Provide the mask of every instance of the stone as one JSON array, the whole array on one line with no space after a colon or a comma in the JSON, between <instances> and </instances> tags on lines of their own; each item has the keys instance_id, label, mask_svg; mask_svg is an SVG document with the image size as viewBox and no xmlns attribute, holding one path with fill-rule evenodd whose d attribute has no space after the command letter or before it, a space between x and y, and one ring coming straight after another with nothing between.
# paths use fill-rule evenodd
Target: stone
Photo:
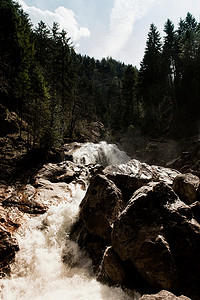
<instances>
[{"instance_id":1,"label":"stone","mask_svg":"<svg viewBox=\"0 0 200 300\"><path fill-rule=\"evenodd\" d=\"M172 185L174 179L179 173L178 171L158 166L150 166L145 163L141 163L140 161L133 159L127 163L118 165L112 165L105 168L103 172L109 179L113 181L122 192L124 198L126 203L130 199L135 191L149 182L154 181L156 182L161 181L167 184Z\"/></svg>"},{"instance_id":2,"label":"stone","mask_svg":"<svg viewBox=\"0 0 200 300\"><path fill-rule=\"evenodd\" d=\"M15 254L18 250L19 252L19 247L15 239L15 238L12 237L11 234L3 229L0 229L0 277L4 277L6 273L7 274L8 274L10 270L9 266L12 261L14 260Z\"/></svg>"},{"instance_id":3,"label":"stone","mask_svg":"<svg viewBox=\"0 0 200 300\"><path fill-rule=\"evenodd\" d=\"M166 289L173 292L180 291L185 295L199 294L199 286L198 279L200 275L200 255L199 251L200 243L200 224L195 220L190 207L180 200L171 187L161 182L159 183L151 183L143 187L136 191L124 210L116 220L112 232L111 243L115 251L123 261L130 260L141 275L152 287L159 289Z\"/></svg>"},{"instance_id":4,"label":"stone","mask_svg":"<svg viewBox=\"0 0 200 300\"><path fill-rule=\"evenodd\" d=\"M57 163L49 163L44 165L42 169L40 169L35 178L36 180L42 178L50 181L54 183L55 182L64 182L69 183L74 180L78 176L80 172L80 168L78 168L73 162L67 161L69 162Z\"/></svg>"},{"instance_id":5,"label":"stone","mask_svg":"<svg viewBox=\"0 0 200 300\"><path fill-rule=\"evenodd\" d=\"M190 206L190 207L194 216L198 223L200 223L200 202L198 201L193 202Z\"/></svg>"},{"instance_id":6,"label":"stone","mask_svg":"<svg viewBox=\"0 0 200 300\"><path fill-rule=\"evenodd\" d=\"M105 283L111 282L113 284L118 284L122 285L125 282L126 276L125 272L120 259L111 246L105 250L102 261L100 266L98 275L97 279L102 282Z\"/></svg>"},{"instance_id":7,"label":"stone","mask_svg":"<svg viewBox=\"0 0 200 300\"><path fill-rule=\"evenodd\" d=\"M116 185L121 191L126 202L131 198L133 194L136 190L150 181L151 181L152 175L150 166L144 163L141 163L137 160L131 160L130 162L123 164L117 165L113 165L106 167L103 171L103 172L106 176L108 178L113 181Z\"/></svg>"},{"instance_id":8,"label":"stone","mask_svg":"<svg viewBox=\"0 0 200 300\"><path fill-rule=\"evenodd\" d=\"M98 236L96 235L92 235L87 229L83 221L79 219L77 222L75 222L71 229L70 235L70 239L78 243L79 247L85 251L89 256L92 261L93 269L94 273L97 273L99 269L99 265L100 265L102 260L103 254L106 248L106 242Z\"/></svg>"},{"instance_id":9,"label":"stone","mask_svg":"<svg viewBox=\"0 0 200 300\"><path fill-rule=\"evenodd\" d=\"M171 292L164 290L163 290L158 293L153 295L144 295L140 298L138 299L141 300L189 300L191 299L185 296L180 296L178 297L171 293Z\"/></svg>"},{"instance_id":10,"label":"stone","mask_svg":"<svg viewBox=\"0 0 200 300\"><path fill-rule=\"evenodd\" d=\"M187 174L181 174L176 176L173 183L173 189L177 194L185 203L190 204L196 201L198 196L198 190L200 183L200 179L196 176L190 173L185 173Z\"/></svg>"},{"instance_id":11,"label":"stone","mask_svg":"<svg viewBox=\"0 0 200 300\"><path fill-rule=\"evenodd\" d=\"M80 205L80 211L79 216L81 220L83 220L85 225L87 229L91 234L96 235L105 240L110 240L110 236L113 223L120 213L124 207L124 203L122 195L120 191L112 181L107 178L103 175L94 175L91 180L87 192Z\"/></svg>"},{"instance_id":12,"label":"stone","mask_svg":"<svg viewBox=\"0 0 200 300\"><path fill-rule=\"evenodd\" d=\"M8 207L16 207L23 212L31 214L42 214L46 212L47 208L41 201L39 203L36 198L37 194L35 189L32 185L28 184L27 185L20 189L15 193L14 193L9 197L3 201L2 200L2 205Z\"/></svg>"}]
</instances>

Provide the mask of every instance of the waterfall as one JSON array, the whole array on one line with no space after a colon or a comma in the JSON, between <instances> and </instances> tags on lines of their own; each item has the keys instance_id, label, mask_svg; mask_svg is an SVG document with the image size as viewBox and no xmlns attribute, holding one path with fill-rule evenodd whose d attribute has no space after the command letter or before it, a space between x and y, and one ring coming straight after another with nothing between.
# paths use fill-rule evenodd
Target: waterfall
<instances>
[{"instance_id":1,"label":"waterfall","mask_svg":"<svg viewBox=\"0 0 200 300\"><path fill-rule=\"evenodd\" d=\"M78 208L80 202L84 196L85 192L78 183L71 184L71 196L65 204L52 205L47 212L43 215L31 217L27 216L26 220L18 230L16 237L19 244L20 250L16 255L15 261L11 266L11 276L0 280L1 289L0 294L1 299L6 300L77 300L101 300L124 300L137 299L137 294L133 297L126 294L122 289L115 287L109 287L96 281L93 273L90 259L79 248L77 244L69 239L69 235L70 229L77 216ZM107 150L102 150L105 143L100 143L99 148L104 154L108 153L107 161L112 161L111 156L113 149L117 152L117 157L121 156L125 159L129 159L123 152L123 154L115 147L107 145ZM80 153L86 153L86 149L90 148L88 143L79 151L75 156L77 161ZM96 156L98 146L92 145L96 152L92 159ZM89 157L93 150L87 154L87 164L89 161ZM112 160L116 162L117 158Z\"/></svg>"},{"instance_id":2,"label":"waterfall","mask_svg":"<svg viewBox=\"0 0 200 300\"><path fill-rule=\"evenodd\" d=\"M76 150L74 151L73 156L74 162L80 165L96 164L100 164L105 167L106 166L116 164L124 163L129 162L131 158L123 151L119 150L119 148L114 144L109 144L105 142L101 142L97 144L93 143L87 143L82 146Z\"/></svg>"}]
</instances>

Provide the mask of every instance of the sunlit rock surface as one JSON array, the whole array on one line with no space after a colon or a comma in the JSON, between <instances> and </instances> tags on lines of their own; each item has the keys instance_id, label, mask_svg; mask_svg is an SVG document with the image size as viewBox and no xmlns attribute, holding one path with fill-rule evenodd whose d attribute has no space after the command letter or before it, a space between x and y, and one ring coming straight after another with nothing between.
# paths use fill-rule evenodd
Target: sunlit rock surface
<instances>
[{"instance_id":1,"label":"sunlit rock surface","mask_svg":"<svg viewBox=\"0 0 200 300\"><path fill-rule=\"evenodd\" d=\"M149 182L154 181L156 182L161 181L172 186L174 178L180 173L178 171L158 166L150 166L146 164L134 159L125 164L113 165L109 166L104 169L104 174L116 184L121 190L124 197L125 201L128 201L132 196L135 191L142 186L143 186Z\"/></svg>"},{"instance_id":2,"label":"sunlit rock surface","mask_svg":"<svg viewBox=\"0 0 200 300\"><path fill-rule=\"evenodd\" d=\"M185 296L176 296L173 294L165 290L163 290L158 293L153 295L144 295L140 298L138 299L141 300L189 300L191 299Z\"/></svg>"},{"instance_id":3,"label":"sunlit rock surface","mask_svg":"<svg viewBox=\"0 0 200 300\"><path fill-rule=\"evenodd\" d=\"M21 188L20 188L9 197L3 201L2 200L2 204L3 206L12 207L16 207L23 212L31 214L42 214L46 212L47 208L43 203L41 200L37 201L37 194L36 190L32 185L28 184L27 185Z\"/></svg>"}]
</instances>

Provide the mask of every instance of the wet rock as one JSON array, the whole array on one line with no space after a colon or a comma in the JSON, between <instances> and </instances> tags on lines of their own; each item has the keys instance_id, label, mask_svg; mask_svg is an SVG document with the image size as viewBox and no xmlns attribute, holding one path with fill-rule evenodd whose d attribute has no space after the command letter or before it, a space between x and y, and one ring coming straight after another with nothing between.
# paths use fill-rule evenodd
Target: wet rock
<instances>
[{"instance_id":1,"label":"wet rock","mask_svg":"<svg viewBox=\"0 0 200 300\"><path fill-rule=\"evenodd\" d=\"M116 220L113 229L111 242L114 249L120 257L122 261L130 260L144 279L153 287L173 291L182 291L183 294L190 295L194 292L195 295L199 294L199 286L198 279L200 275L200 256L199 252L200 242L200 226L194 218L190 207L180 200L170 187L162 183L150 183L148 186L140 188L133 196L124 210Z\"/></svg>"},{"instance_id":2,"label":"wet rock","mask_svg":"<svg viewBox=\"0 0 200 300\"><path fill-rule=\"evenodd\" d=\"M118 216L124 207L124 203L122 195L120 191L112 181L107 178L103 175L97 175L92 178L89 187L85 196L80 205L80 219L83 220L85 225L87 229L91 234L96 235L105 240L110 240L110 235L113 223Z\"/></svg>"},{"instance_id":3,"label":"wet rock","mask_svg":"<svg viewBox=\"0 0 200 300\"><path fill-rule=\"evenodd\" d=\"M6 273L7 274L8 274L10 270L9 265L13 260L17 251L19 251L19 247L16 241L11 235L10 233L2 229L0 229L0 277L4 277Z\"/></svg>"},{"instance_id":4,"label":"wet rock","mask_svg":"<svg viewBox=\"0 0 200 300\"><path fill-rule=\"evenodd\" d=\"M200 179L196 176L190 173L186 173L188 174L181 174L175 177L173 184L173 189L177 194L185 203L190 204L198 200L200 200L200 198L198 194L198 189L200 185Z\"/></svg>"},{"instance_id":5,"label":"wet rock","mask_svg":"<svg viewBox=\"0 0 200 300\"><path fill-rule=\"evenodd\" d=\"M107 248L104 253L103 257L99 270L98 276L98 280L104 283L108 283L109 282L112 284L118 284L122 285L125 281L126 275L121 261L118 256L115 252L112 247L107 247Z\"/></svg>"},{"instance_id":6,"label":"wet rock","mask_svg":"<svg viewBox=\"0 0 200 300\"><path fill-rule=\"evenodd\" d=\"M164 290L163 290L158 293L153 295L144 295L138 300L189 300L191 299L185 296L176 296L168 291Z\"/></svg>"}]
</instances>

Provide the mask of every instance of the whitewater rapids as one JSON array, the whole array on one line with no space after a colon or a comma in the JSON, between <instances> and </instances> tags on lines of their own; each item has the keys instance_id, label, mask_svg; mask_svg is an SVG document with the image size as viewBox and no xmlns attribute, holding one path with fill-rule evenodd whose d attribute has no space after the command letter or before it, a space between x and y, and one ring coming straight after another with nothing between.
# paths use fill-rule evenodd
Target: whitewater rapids
<instances>
[{"instance_id":1,"label":"whitewater rapids","mask_svg":"<svg viewBox=\"0 0 200 300\"><path fill-rule=\"evenodd\" d=\"M20 250L16 255L15 261L11 266L11 277L0 280L0 284L1 290L0 295L2 300L84 300L112 300L125 300L136 299L140 296L136 294L131 296L126 294L119 288L112 288L97 282L94 276L90 259L80 250L77 244L69 239L69 235L70 229L77 216L79 204L85 193L80 184L71 184L71 196L65 204L62 203L56 206L51 206L49 210L43 215L32 217L27 217L25 222L17 232L16 237L19 244Z\"/></svg>"},{"instance_id":2,"label":"whitewater rapids","mask_svg":"<svg viewBox=\"0 0 200 300\"><path fill-rule=\"evenodd\" d=\"M75 151L74 150L73 157L74 162L80 165L96 164L100 164L105 167L109 165L119 164L126 163L132 159L123 151L119 150L119 148L114 144L109 144L103 141L97 144L93 143L86 143L81 147Z\"/></svg>"}]
</instances>

